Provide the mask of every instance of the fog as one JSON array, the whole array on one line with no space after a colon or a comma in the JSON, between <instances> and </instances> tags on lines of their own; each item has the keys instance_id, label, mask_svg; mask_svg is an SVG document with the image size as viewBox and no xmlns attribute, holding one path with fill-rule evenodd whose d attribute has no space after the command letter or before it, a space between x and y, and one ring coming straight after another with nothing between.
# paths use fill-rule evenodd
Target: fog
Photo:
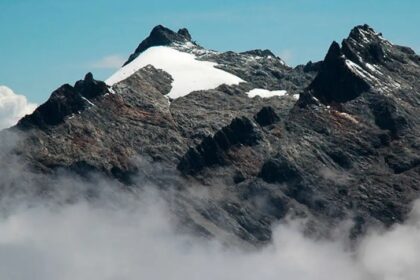
<instances>
[{"instance_id":1,"label":"fog","mask_svg":"<svg viewBox=\"0 0 420 280\"><path fill-rule=\"evenodd\" d=\"M0 219L0 274L2 279L63 279L113 279L296 279L417 279L420 272L420 208L417 203L410 221L385 232L373 231L353 249L348 249L347 240L315 240L302 235L302 221L290 221L274 227L273 243L256 251L224 247L215 240L205 240L179 233L175 227L166 203L155 193L147 191L140 196L136 194L121 194L105 190L100 199L93 201L81 199L76 202L63 204L39 200L28 203L21 201Z\"/></svg>"},{"instance_id":2,"label":"fog","mask_svg":"<svg viewBox=\"0 0 420 280\"><path fill-rule=\"evenodd\" d=\"M2 191L0 202L0 278L18 280L71 280L178 279L232 279L337 280L368 280L372 279L399 280L417 279L420 274L420 203L415 203L412 213L406 223L386 230L373 229L355 245L348 240L348 223L337 229L334 237L328 240L310 238L303 234L305 221L287 219L273 227L273 241L262 248L252 250L223 244L217 239L209 240L180 231L171 207L154 186L139 177L136 185L143 186L135 191L123 191L117 182L94 174L88 181L73 174L65 173L49 178L28 172L18 157L11 157L8 153L17 141L14 135L3 136L0 154L2 160L0 172ZM53 187L50 192L44 193L45 184Z\"/></svg>"}]
</instances>

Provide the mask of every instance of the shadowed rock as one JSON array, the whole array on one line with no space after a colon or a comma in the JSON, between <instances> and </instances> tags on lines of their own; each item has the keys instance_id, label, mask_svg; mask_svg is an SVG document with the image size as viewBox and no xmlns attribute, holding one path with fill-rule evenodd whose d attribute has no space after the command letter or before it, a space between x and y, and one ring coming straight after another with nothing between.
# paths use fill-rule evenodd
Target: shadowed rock
<instances>
[{"instance_id":1,"label":"shadowed rock","mask_svg":"<svg viewBox=\"0 0 420 280\"><path fill-rule=\"evenodd\" d=\"M173 43L183 43L188 42L192 40L192 38L189 32L186 28L182 28L177 32L172 31L172 30L161 25L157 25L159 26L154 27L150 34L146 39L142 41L133 54L131 54L127 62L123 63L126 65L132 61L140 55L144 51L151 47L160 46L167 46Z\"/></svg>"},{"instance_id":2,"label":"shadowed rock","mask_svg":"<svg viewBox=\"0 0 420 280\"><path fill-rule=\"evenodd\" d=\"M279 121L280 119L278 115L277 115L272 107L267 106L265 107L264 107L258 112L254 118L255 118L256 122L262 126L267 126L275 123Z\"/></svg>"},{"instance_id":3,"label":"shadowed rock","mask_svg":"<svg viewBox=\"0 0 420 280\"><path fill-rule=\"evenodd\" d=\"M232 147L239 144L250 146L256 145L261 138L254 124L247 117L243 117L239 118L236 118L227 126L218 131L213 137L207 137L196 147L190 148L181 160L177 168L185 174L193 174L203 169L203 168L215 165L223 165L227 163L225 152Z\"/></svg>"},{"instance_id":4,"label":"shadowed rock","mask_svg":"<svg viewBox=\"0 0 420 280\"><path fill-rule=\"evenodd\" d=\"M26 116L20 120L17 126L22 129L27 129L33 127L45 128L45 127L57 125L63 122L66 117L80 112L92 105L90 100L108 93L108 87L104 82L95 80L94 81L92 73L88 73L83 80L77 82L74 87L67 84L62 86L54 92L52 94L48 101L40 106L30 115Z\"/></svg>"}]
</instances>

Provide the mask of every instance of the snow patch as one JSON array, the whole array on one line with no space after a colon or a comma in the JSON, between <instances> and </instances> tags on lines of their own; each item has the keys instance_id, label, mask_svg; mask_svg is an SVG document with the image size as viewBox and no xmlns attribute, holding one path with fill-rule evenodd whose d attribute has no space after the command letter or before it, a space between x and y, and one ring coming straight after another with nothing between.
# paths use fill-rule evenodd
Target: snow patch
<instances>
[{"instance_id":1,"label":"snow patch","mask_svg":"<svg viewBox=\"0 0 420 280\"><path fill-rule=\"evenodd\" d=\"M82 96L82 99L87 102L90 106L94 107L97 106L88 99Z\"/></svg>"},{"instance_id":2,"label":"snow patch","mask_svg":"<svg viewBox=\"0 0 420 280\"><path fill-rule=\"evenodd\" d=\"M108 79L107 78L106 83L111 86L128 78L142 68L148 65L151 65L158 69L161 69L171 75L173 79L172 88L168 95L172 100L187 95L193 91L213 89L223 84L232 85L236 85L244 81L238 77L225 71L215 68L218 63L197 60L194 54L187 53L176 50L170 47L161 46L150 48L141 54L129 64L123 67Z\"/></svg>"},{"instance_id":3,"label":"snow patch","mask_svg":"<svg viewBox=\"0 0 420 280\"><path fill-rule=\"evenodd\" d=\"M116 93L112 87L111 85L108 89L108 92L115 95Z\"/></svg>"},{"instance_id":4,"label":"snow patch","mask_svg":"<svg viewBox=\"0 0 420 280\"><path fill-rule=\"evenodd\" d=\"M361 67L355 63L347 59L346 58L345 62L348 68L354 73L360 77L364 78L370 81L379 83L378 79L365 70Z\"/></svg>"},{"instance_id":5,"label":"snow patch","mask_svg":"<svg viewBox=\"0 0 420 280\"><path fill-rule=\"evenodd\" d=\"M383 74L378 70L376 65L371 65L373 64L366 63L365 65L370 71L378 73L379 74Z\"/></svg>"},{"instance_id":6,"label":"snow patch","mask_svg":"<svg viewBox=\"0 0 420 280\"><path fill-rule=\"evenodd\" d=\"M364 43L370 43L370 39L369 38L371 35L371 33L363 30L361 29L359 29L360 34L362 35L362 39Z\"/></svg>"},{"instance_id":7,"label":"snow patch","mask_svg":"<svg viewBox=\"0 0 420 280\"><path fill-rule=\"evenodd\" d=\"M253 97L259 96L262 98L269 98L277 96L283 96L288 92L285 90L279 90L271 91L264 89L257 88L247 92L247 95L251 98L255 98Z\"/></svg>"}]
</instances>

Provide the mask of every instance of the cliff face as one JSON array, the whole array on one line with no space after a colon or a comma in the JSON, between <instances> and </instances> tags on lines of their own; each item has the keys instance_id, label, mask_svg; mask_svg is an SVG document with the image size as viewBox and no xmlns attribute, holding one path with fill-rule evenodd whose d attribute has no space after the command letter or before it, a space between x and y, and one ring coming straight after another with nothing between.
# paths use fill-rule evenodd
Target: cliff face
<instances>
[{"instance_id":1,"label":"cliff face","mask_svg":"<svg viewBox=\"0 0 420 280\"><path fill-rule=\"evenodd\" d=\"M138 69L121 81L112 84L94 80L90 74L74 86L66 85L54 92L49 100L12 129L25 135L14 151L24 159L33 172L53 174L61 168L84 175L93 171L117 179L127 186L139 188L138 175L142 174L158 188L175 193L174 210L185 225L204 235L215 236L227 235L232 238L257 244L270 240L272 224L288 214L309 218L313 233L327 233L332 226L347 218L355 222L352 233L356 236L373 224L391 225L404 219L412 201L418 197L420 182L420 58L410 48L393 45L367 25L355 27L341 45L333 42L323 62L291 68L269 51L256 50L242 53L211 51L193 43L188 31L183 29L176 33L158 26L130 57L125 67L131 67L155 52L170 49L183 55L189 54L200 67L212 66L224 73L236 76L240 82L187 92L177 98L167 98L179 78L203 81L194 75L195 68L183 75L175 71L173 65L163 70L151 65ZM192 195L192 189L205 187L209 193L205 198ZM148 162L146 172L143 160Z\"/></svg>"}]
</instances>

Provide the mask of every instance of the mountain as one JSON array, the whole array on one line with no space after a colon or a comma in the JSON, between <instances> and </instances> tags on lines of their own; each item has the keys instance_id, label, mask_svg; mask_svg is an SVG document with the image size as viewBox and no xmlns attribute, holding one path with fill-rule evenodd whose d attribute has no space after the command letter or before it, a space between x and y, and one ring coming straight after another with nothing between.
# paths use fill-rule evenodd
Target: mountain
<instances>
[{"instance_id":1,"label":"mountain","mask_svg":"<svg viewBox=\"0 0 420 280\"><path fill-rule=\"evenodd\" d=\"M53 92L49 100L10 129L23 137L13 152L21 157L32 172L53 176L63 170L72 171L91 180L90 173L97 173L119 180L126 188L135 188L147 183L169 194L174 211L185 227L205 236L214 236L229 242L242 242L257 245L271 240L271 226L288 215L309 219L308 234L328 234L333 227L348 218L353 221L352 236L357 237L372 225L390 226L405 219L410 208L410 203L420 195L420 57L409 48L392 44L367 25L355 27L341 44L333 42L324 60L291 68L269 50L253 50L241 53L207 50L194 41L186 28L175 32L162 26L155 27L148 38L142 42L119 71L105 81L96 81L90 73L73 86L66 84ZM194 190L206 190L207 195L199 196Z\"/></svg>"}]
</instances>

